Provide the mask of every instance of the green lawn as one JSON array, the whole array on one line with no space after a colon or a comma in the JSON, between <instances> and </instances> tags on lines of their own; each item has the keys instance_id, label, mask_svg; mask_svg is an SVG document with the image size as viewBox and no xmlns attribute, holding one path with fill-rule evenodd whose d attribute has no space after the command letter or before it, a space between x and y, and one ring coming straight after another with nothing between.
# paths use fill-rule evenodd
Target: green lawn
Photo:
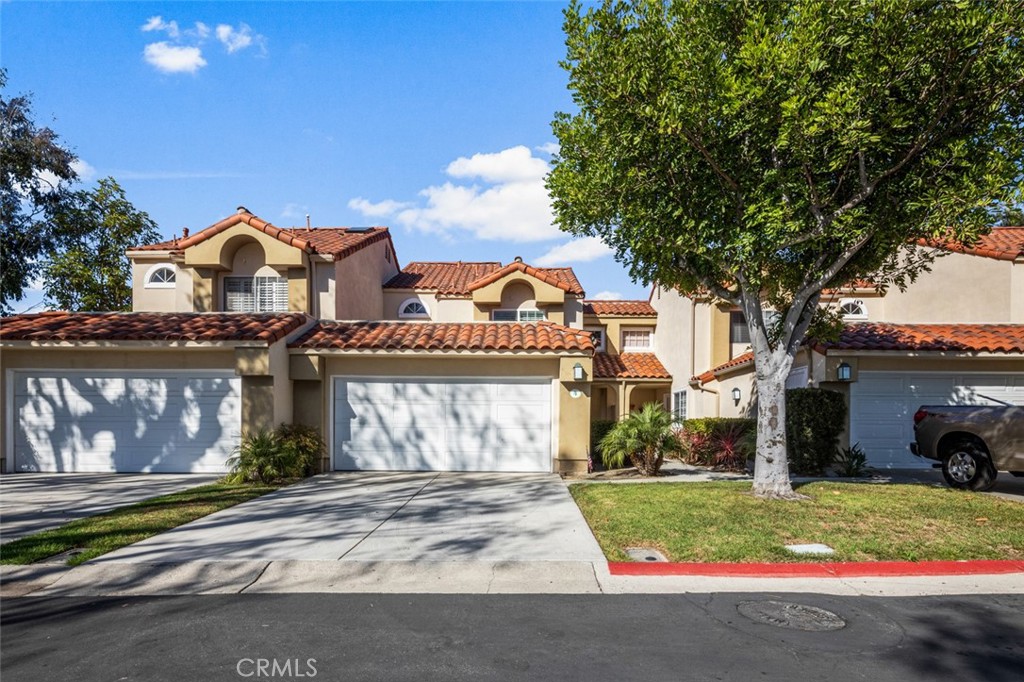
<instances>
[{"instance_id":1,"label":"green lawn","mask_svg":"<svg viewBox=\"0 0 1024 682\"><path fill-rule=\"evenodd\" d=\"M77 565L87 560L139 541L223 509L246 501L278 489L280 485L259 485L215 483L159 497L97 515L73 521L60 527L44 531L0 545L0 564L28 564L74 549L83 550L68 561L68 565Z\"/></svg>"},{"instance_id":2,"label":"green lawn","mask_svg":"<svg viewBox=\"0 0 1024 682\"><path fill-rule=\"evenodd\" d=\"M625 547L653 547L664 553L673 562L777 562L822 561L820 557L797 557L784 549L783 544L824 543L837 550L826 561L1024 559L1024 503L977 494L927 486L816 482L798 487L810 500L795 502L760 500L750 494L750 483L716 482L711 483L599 484L575 484L570 489L609 561L628 561Z\"/></svg>"}]
</instances>

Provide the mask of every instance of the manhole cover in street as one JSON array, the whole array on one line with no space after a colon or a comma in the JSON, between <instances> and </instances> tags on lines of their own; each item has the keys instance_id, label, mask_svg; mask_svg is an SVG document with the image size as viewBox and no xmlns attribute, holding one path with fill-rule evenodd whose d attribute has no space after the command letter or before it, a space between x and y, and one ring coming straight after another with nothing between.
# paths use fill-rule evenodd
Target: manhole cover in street
<instances>
[{"instance_id":1,"label":"manhole cover in street","mask_svg":"<svg viewBox=\"0 0 1024 682\"><path fill-rule=\"evenodd\" d=\"M847 625L845 621L835 613L815 607L790 602L774 601L749 601L738 604L737 608L740 614L756 622L778 627L808 631L829 631L841 629Z\"/></svg>"}]
</instances>

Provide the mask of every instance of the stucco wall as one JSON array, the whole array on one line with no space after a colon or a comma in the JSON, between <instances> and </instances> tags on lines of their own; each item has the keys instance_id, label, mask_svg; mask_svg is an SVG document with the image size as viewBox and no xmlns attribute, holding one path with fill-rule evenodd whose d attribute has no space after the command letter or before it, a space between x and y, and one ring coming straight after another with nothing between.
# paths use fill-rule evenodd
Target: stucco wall
<instances>
[{"instance_id":1,"label":"stucco wall","mask_svg":"<svg viewBox=\"0 0 1024 682\"><path fill-rule=\"evenodd\" d=\"M1024 322L1022 318L1013 318L1014 307L1012 299L1016 294L1012 286L1011 270L1015 267L1011 262L963 254L952 253L936 259L930 272L923 274L903 292L892 286L884 296L884 321L894 323L995 323ZM869 308L869 319L880 320Z\"/></svg>"},{"instance_id":2,"label":"stucco wall","mask_svg":"<svg viewBox=\"0 0 1024 682\"><path fill-rule=\"evenodd\" d=\"M674 289L658 288L652 298L651 303L658 313L658 331L655 335L655 354L673 377L672 391L690 390L688 381L695 373L692 366L693 338L691 323L691 314L696 312L692 301L679 295ZM688 407L690 397L688 393Z\"/></svg>"},{"instance_id":3,"label":"stucco wall","mask_svg":"<svg viewBox=\"0 0 1024 682\"><path fill-rule=\"evenodd\" d=\"M132 310L138 312L185 312L191 310L191 279L189 274L168 260L136 260L132 262L131 272L132 282ZM169 265L175 269L175 286L171 288L146 288L145 279L150 270L158 265ZM187 287L189 294L189 308L183 308L180 291Z\"/></svg>"},{"instance_id":4,"label":"stucco wall","mask_svg":"<svg viewBox=\"0 0 1024 682\"><path fill-rule=\"evenodd\" d=\"M392 278L398 271L393 258L390 263L386 257L390 247L389 242L385 240L373 244L335 263L336 292L335 297L335 319L344 320L374 320L384 318L384 300L382 284Z\"/></svg>"},{"instance_id":5,"label":"stucco wall","mask_svg":"<svg viewBox=\"0 0 1024 682\"><path fill-rule=\"evenodd\" d=\"M386 289L383 293L383 310L382 319L396 320L403 319L419 319L423 320L428 318L399 318L399 311L402 304L411 299L419 300L429 311L429 321L457 321L441 319L442 310L438 305L437 297L431 292L408 290L398 290Z\"/></svg>"}]
</instances>

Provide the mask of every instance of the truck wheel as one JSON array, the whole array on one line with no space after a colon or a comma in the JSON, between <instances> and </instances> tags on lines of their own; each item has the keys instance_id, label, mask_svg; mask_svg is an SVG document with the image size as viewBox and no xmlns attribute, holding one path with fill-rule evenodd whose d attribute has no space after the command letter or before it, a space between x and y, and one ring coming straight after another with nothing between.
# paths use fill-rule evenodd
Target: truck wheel
<instances>
[{"instance_id":1,"label":"truck wheel","mask_svg":"<svg viewBox=\"0 0 1024 682\"><path fill-rule=\"evenodd\" d=\"M991 489L995 485L996 474L987 451L983 445L971 440L963 440L954 443L944 451L942 462L942 473L947 483L953 488L977 491L983 491Z\"/></svg>"}]
</instances>

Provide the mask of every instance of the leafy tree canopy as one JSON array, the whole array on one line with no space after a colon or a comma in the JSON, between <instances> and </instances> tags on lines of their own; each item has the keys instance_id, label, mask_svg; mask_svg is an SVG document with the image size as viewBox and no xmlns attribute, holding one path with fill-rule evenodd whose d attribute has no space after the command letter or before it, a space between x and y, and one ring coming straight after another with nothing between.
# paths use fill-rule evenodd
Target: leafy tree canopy
<instances>
[{"instance_id":1,"label":"leafy tree canopy","mask_svg":"<svg viewBox=\"0 0 1024 682\"><path fill-rule=\"evenodd\" d=\"M131 247L160 240L155 222L144 212L138 210L126 199L123 189L110 177L99 181L96 189L75 191L67 208L58 214L55 227L63 236L64 248L52 256L46 267L45 292L48 304L64 310L91 311L131 310L132 289L129 283L131 276L131 264L125 252Z\"/></svg>"},{"instance_id":2,"label":"leafy tree canopy","mask_svg":"<svg viewBox=\"0 0 1024 682\"><path fill-rule=\"evenodd\" d=\"M561 146L548 181L559 226L576 235L600 235L638 280L709 293L742 307L750 327L759 393L759 433L755 491L788 495L780 387L816 313L821 290L867 276L902 286L927 264L927 257L907 246L919 238L974 240L987 229L990 213L997 205L1019 203L1024 162L1024 1L1016 0L834 2L830 0L663 1L659 0L609 1L585 11L575 1L565 13L566 67L577 113L558 113L552 126ZM763 310L767 304L781 313L774 329L768 330ZM772 470L776 480L771 486L760 472Z\"/></svg>"},{"instance_id":3,"label":"leafy tree canopy","mask_svg":"<svg viewBox=\"0 0 1024 682\"><path fill-rule=\"evenodd\" d=\"M0 267L0 314L11 313L11 303L22 299L24 291L41 269L41 260L59 238L53 229L53 217L66 203L69 193L68 184L78 178L73 166L76 156L62 144L58 135L47 127L37 127L33 121L30 97L24 96L7 98L3 93L7 80L6 71L0 69Z\"/></svg>"},{"instance_id":4,"label":"leafy tree canopy","mask_svg":"<svg viewBox=\"0 0 1024 682\"><path fill-rule=\"evenodd\" d=\"M102 179L93 190L75 190L72 184L79 179L73 167L77 158L51 129L35 125L29 96L5 98L6 72L0 69L0 219L0 314L11 314L13 302L23 299L25 290L36 277L42 277L47 303L67 310L127 310L131 308L130 266L124 252L126 248L159 239L154 223L145 212L137 211L127 200L122 189L113 178Z\"/></svg>"}]
</instances>

